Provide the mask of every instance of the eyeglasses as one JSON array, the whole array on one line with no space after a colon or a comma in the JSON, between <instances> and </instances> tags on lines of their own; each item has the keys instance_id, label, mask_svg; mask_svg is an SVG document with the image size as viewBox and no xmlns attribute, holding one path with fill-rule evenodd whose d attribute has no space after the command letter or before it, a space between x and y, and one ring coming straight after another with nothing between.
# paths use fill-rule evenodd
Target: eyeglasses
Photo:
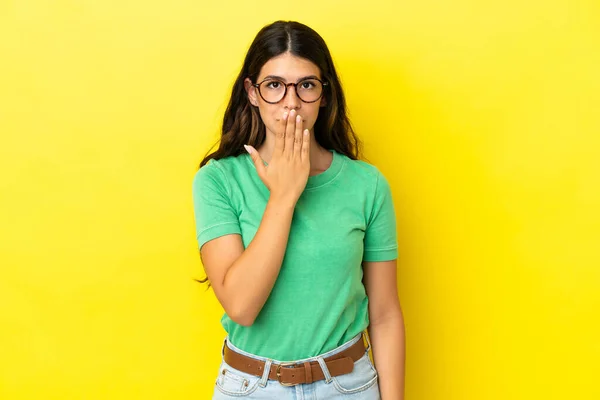
<instances>
[{"instance_id":1,"label":"eyeglasses","mask_svg":"<svg viewBox=\"0 0 600 400\"><path fill-rule=\"evenodd\" d=\"M258 89L260 95L264 101L271 104L275 104L281 101L286 96L288 87L290 86L294 86L296 94L300 100L306 103L313 103L317 101L322 97L324 90L324 86L328 86L328 82L324 82L317 78L310 78L304 79L296 83L292 83L286 84L285 82L272 78L268 78L259 83L254 84L252 85Z\"/></svg>"}]
</instances>

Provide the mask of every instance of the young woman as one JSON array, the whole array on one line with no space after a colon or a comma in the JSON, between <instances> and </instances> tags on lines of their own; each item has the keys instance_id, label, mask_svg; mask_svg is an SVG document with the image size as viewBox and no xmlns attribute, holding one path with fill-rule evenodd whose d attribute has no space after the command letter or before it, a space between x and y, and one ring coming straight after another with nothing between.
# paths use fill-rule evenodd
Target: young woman
<instances>
[{"instance_id":1,"label":"young woman","mask_svg":"<svg viewBox=\"0 0 600 400\"><path fill-rule=\"evenodd\" d=\"M222 350L222 362L217 376L213 399L376 399L392 400L404 399L404 325L396 287L397 238L393 201L387 180L375 166L359 160L359 142L347 117L345 99L330 53L323 39L311 28L296 22L278 21L261 29L249 49L225 113L219 149L203 159L193 181L193 196L198 245L207 277L225 311L221 322L227 333ZM371 345L374 363L368 354Z\"/></svg>"}]
</instances>

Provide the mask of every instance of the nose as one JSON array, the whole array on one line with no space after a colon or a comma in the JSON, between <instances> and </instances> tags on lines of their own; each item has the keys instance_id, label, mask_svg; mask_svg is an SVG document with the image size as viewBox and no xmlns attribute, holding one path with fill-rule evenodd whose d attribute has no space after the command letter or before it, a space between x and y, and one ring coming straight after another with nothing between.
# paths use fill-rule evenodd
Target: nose
<instances>
[{"instance_id":1,"label":"nose","mask_svg":"<svg viewBox=\"0 0 600 400\"><path fill-rule=\"evenodd\" d=\"M300 105L300 100L296 92L296 87L293 85L289 85L287 89L287 92L283 100L284 107L288 110L295 109L297 110Z\"/></svg>"}]
</instances>

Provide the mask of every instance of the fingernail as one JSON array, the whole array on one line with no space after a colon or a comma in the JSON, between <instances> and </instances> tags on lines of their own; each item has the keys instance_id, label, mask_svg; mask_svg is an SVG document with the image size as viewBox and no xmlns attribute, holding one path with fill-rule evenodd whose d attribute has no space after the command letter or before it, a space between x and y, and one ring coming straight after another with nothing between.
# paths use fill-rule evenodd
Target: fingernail
<instances>
[{"instance_id":1,"label":"fingernail","mask_svg":"<svg viewBox=\"0 0 600 400\"><path fill-rule=\"evenodd\" d=\"M244 147L249 154L252 154L252 150L249 146L245 145L244 146Z\"/></svg>"},{"instance_id":2,"label":"fingernail","mask_svg":"<svg viewBox=\"0 0 600 400\"><path fill-rule=\"evenodd\" d=\"M304 135L308 135L309 134L309 130L307 129L304 130Z\"/></svg>"},{"instance_id":3,"label":"fingernail","mask_svg":"<svg viewBox=\"0 0 600 400\"><path fill-rule=\"evenodd\" d=\"M296 118L297 122L301 122L302 119L300 115L299 114Z\"/></svg>"},{"instance_id":4,"label":"fingernail","mask_svg":"<svg viewBox=\"0 0 600 400\"><path fill-rule=\"evenodd\" d=\"M287 119L288 115L288 113L286 112L284 112L283 117L284 120Z\"/></svg>"}]
</instances>

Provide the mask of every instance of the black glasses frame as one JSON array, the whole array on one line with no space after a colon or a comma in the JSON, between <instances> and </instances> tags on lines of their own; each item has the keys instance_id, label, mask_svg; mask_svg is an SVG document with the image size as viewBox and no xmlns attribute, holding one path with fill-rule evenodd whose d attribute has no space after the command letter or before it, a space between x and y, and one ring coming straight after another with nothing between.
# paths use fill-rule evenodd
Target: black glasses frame
<instances>
[{"instance_id":1,"label":"black glasses frame","mask_svg":"<svg viewBox=\"0 0 600 400\"><path fill-rule=\"evenodd\" d=\"M329 83L321 80L317 78L311 78L303 79L295 83L290 83L286 84L286 83L282 81L277 79L268 78L258 83L252 84L252 86L256 87L262 99L266 102L270 104L276 104L282 101L286 97L288 88L289 86L293 86L295 90L294 90L296 95L302 102L307 103L313 103L320 100L322 98L325 91L325 88ZM301 98L298 93L297 89L297 85L305 81L309 81L311 80L315 80L320 82L322 86L322 90L320 96L316 100L312 101L306 101ZM260 90L260 85L267 81L274 81L279 82L284 85L284 91L283 95L281 99L275 102L271 102L266 100L262 94Z\"/></svg>"}]
</instances>

